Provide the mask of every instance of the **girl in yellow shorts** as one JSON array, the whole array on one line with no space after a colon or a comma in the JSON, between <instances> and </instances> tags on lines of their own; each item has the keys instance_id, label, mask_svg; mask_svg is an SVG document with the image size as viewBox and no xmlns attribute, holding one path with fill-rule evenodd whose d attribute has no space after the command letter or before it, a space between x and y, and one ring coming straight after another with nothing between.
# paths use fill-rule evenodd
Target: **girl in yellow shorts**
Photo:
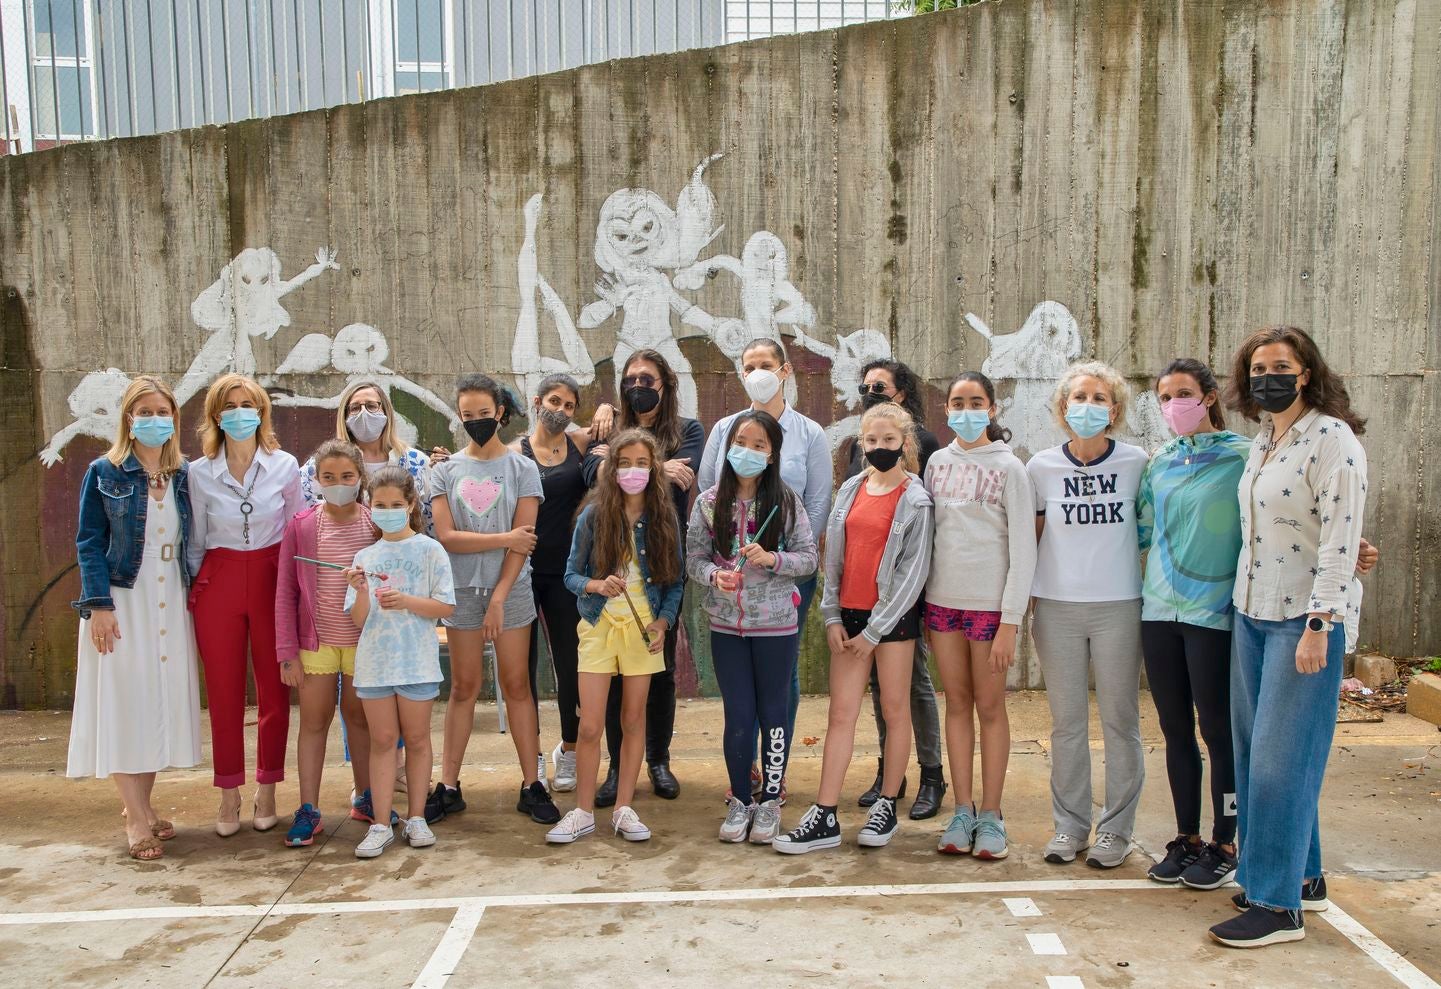
<instances>
[{"instance_id":1,"label":"girl in yellow shorts","mask_svg":"<svg viewBox=\"0 0 1441 989\"><path fill-rule=\"evenodd\" d=\"M612 676L623 677L622 722L623 732L616 804L612 822L615 833L628 841L645 841L651 834L630 806L644 749L645 709L651 676L664 668L663 648L666 632L677 623L683 588L682 541L666 475L652 434L639 429L626 431L614 438L589 502L577 520L564 583L577 596L580 615L578 661L580 720L577 747L577 805L546 836L550 843L569 843L594 831L594 805L607 700Z\"/></svg>"}]
</instances>

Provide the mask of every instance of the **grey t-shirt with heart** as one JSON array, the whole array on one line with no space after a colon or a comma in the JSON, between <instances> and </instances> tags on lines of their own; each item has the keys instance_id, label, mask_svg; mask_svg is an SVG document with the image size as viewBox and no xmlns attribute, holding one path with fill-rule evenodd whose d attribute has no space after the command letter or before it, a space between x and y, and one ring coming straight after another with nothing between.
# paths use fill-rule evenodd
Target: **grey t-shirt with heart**
<instances>
[{"instance_id":1,"label":"grey t-shirt with heart","mask_svg":"<svg viewBox=\"0 0 1441 989\"><path fill-rule=\"evenodd\" d=\"M456 531L492 534L507 532L516 527L513 520L518 500L526 496L544 500L538 469L533 461L508 449L503 456L490 460L479 460L459 452L445 461L429 468L428 493L432 501L445 497ZM449 553L455 588L494 588L499 581L505 550L500 548L476 553ZM529 584L530 563L528 557L516 584Z\"/></svg>"}]
</instances>

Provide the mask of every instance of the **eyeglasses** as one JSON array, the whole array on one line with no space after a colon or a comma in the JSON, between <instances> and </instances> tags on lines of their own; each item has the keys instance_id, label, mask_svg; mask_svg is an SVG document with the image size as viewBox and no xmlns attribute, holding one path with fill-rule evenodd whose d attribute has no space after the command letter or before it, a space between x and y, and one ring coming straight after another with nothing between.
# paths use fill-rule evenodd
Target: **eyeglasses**
<instances>
[{"instance_id":1,"label":"eyeglasses","mask_svg":"<svg viewBox=\"0 0 1441 989\"><path fill-rule=\"evenodd\" d=\"M383 413L383 406L377 402L367 402L359 404L351 404L346 408L347 415L353 415L363 411L375 414Z\"/></svg>"},{"instance_id":2,"label":"eyeglasses","mask_svg":"<svg viewBox=\"0 0 1441 989\"><path fill-rule=\"evenodd\" d=\"M892 393L887 390L887 386L882 382L877 381L868 385L863 383L858 386L858 392L863 397L869 394L881 395L889 397Z\"/></svg>"},{"instance_id":3,"label":"eyeglasses","mask_svg":"<svg viewBox=\"0 0 1441 989\"><path fill-rule=\"evenodd\" d=\"M633 387L650 388L654 388L658 383L657 379L649 374L639 374L625 377L621 381L622 387L628 389Z\"/></svg>"}]
</instances>

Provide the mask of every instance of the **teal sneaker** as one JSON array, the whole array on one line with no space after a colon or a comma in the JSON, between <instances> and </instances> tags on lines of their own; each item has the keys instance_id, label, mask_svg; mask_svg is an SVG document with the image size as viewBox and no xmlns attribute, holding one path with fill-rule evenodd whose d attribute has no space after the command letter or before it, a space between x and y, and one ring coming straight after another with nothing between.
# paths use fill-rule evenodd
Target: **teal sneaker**
<instances>
[{"instance_id":1,"label":"teal sneaker","mask_svg":"<svg viewBox=\"0 0 1441 989\"><path fill-rule=\"evenodd\" d=\"M1007 836L1003 820L998 811L982 811L977 820L973 836L972 856L985 860L998 860L1006 858L1008 854Z\"/></svg>"},{"instance_id":2,"label":"teal sneaker","mask_svg":"<svg viewBox=\"0 0 1441 989\"><path fill-rule=\"evenodd\" d=\"M312 845L315 837L323 831L323 823L320 811L310 804L305 803L295 812L293 823L286 836L285 843L288 847L303 847Z\"/></svg>"},{"instance_id":3,"label":"teal sneaker","mask_svg":"<svg viewBox=\"0 0 1441 989\"><path fill-rule=\"evenodd\" d=\"M977 824L973 807L968 805L964 807L957 807L953 817L938 842L938 852L949 854L966 854L972 851L973 838Z\"/></svg>"}]
</instances>

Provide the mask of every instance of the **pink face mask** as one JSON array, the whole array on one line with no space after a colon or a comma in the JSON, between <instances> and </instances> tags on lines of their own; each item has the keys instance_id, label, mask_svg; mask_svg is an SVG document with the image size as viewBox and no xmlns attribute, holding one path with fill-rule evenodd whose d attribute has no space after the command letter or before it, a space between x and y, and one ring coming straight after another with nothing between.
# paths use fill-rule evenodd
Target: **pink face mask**
<instances>
[{"instance_id":1,"label":"pink face mask","mask_svg":"<svg viewBox=\"0 0 1441 989\"><path fill-rule=\"evenodd\" d=\"M1209 415L1209 410L1202 399L1188 398L1173 398L1162 406L1162 414L1168 425L1179 437L1193 433Z\"/></svg>"},{"instance_id":2,"label":"pink face mask","mask_svg":"<svg viewBox=\"0 0 1441 989\"><path fill-rule=\"evenodd\" d=\"M637 494L645 490L649 482L651 471L647 468L621 468L616 471L616 482L623 492L627 494Z\"/></svg>"}]
</instances>

